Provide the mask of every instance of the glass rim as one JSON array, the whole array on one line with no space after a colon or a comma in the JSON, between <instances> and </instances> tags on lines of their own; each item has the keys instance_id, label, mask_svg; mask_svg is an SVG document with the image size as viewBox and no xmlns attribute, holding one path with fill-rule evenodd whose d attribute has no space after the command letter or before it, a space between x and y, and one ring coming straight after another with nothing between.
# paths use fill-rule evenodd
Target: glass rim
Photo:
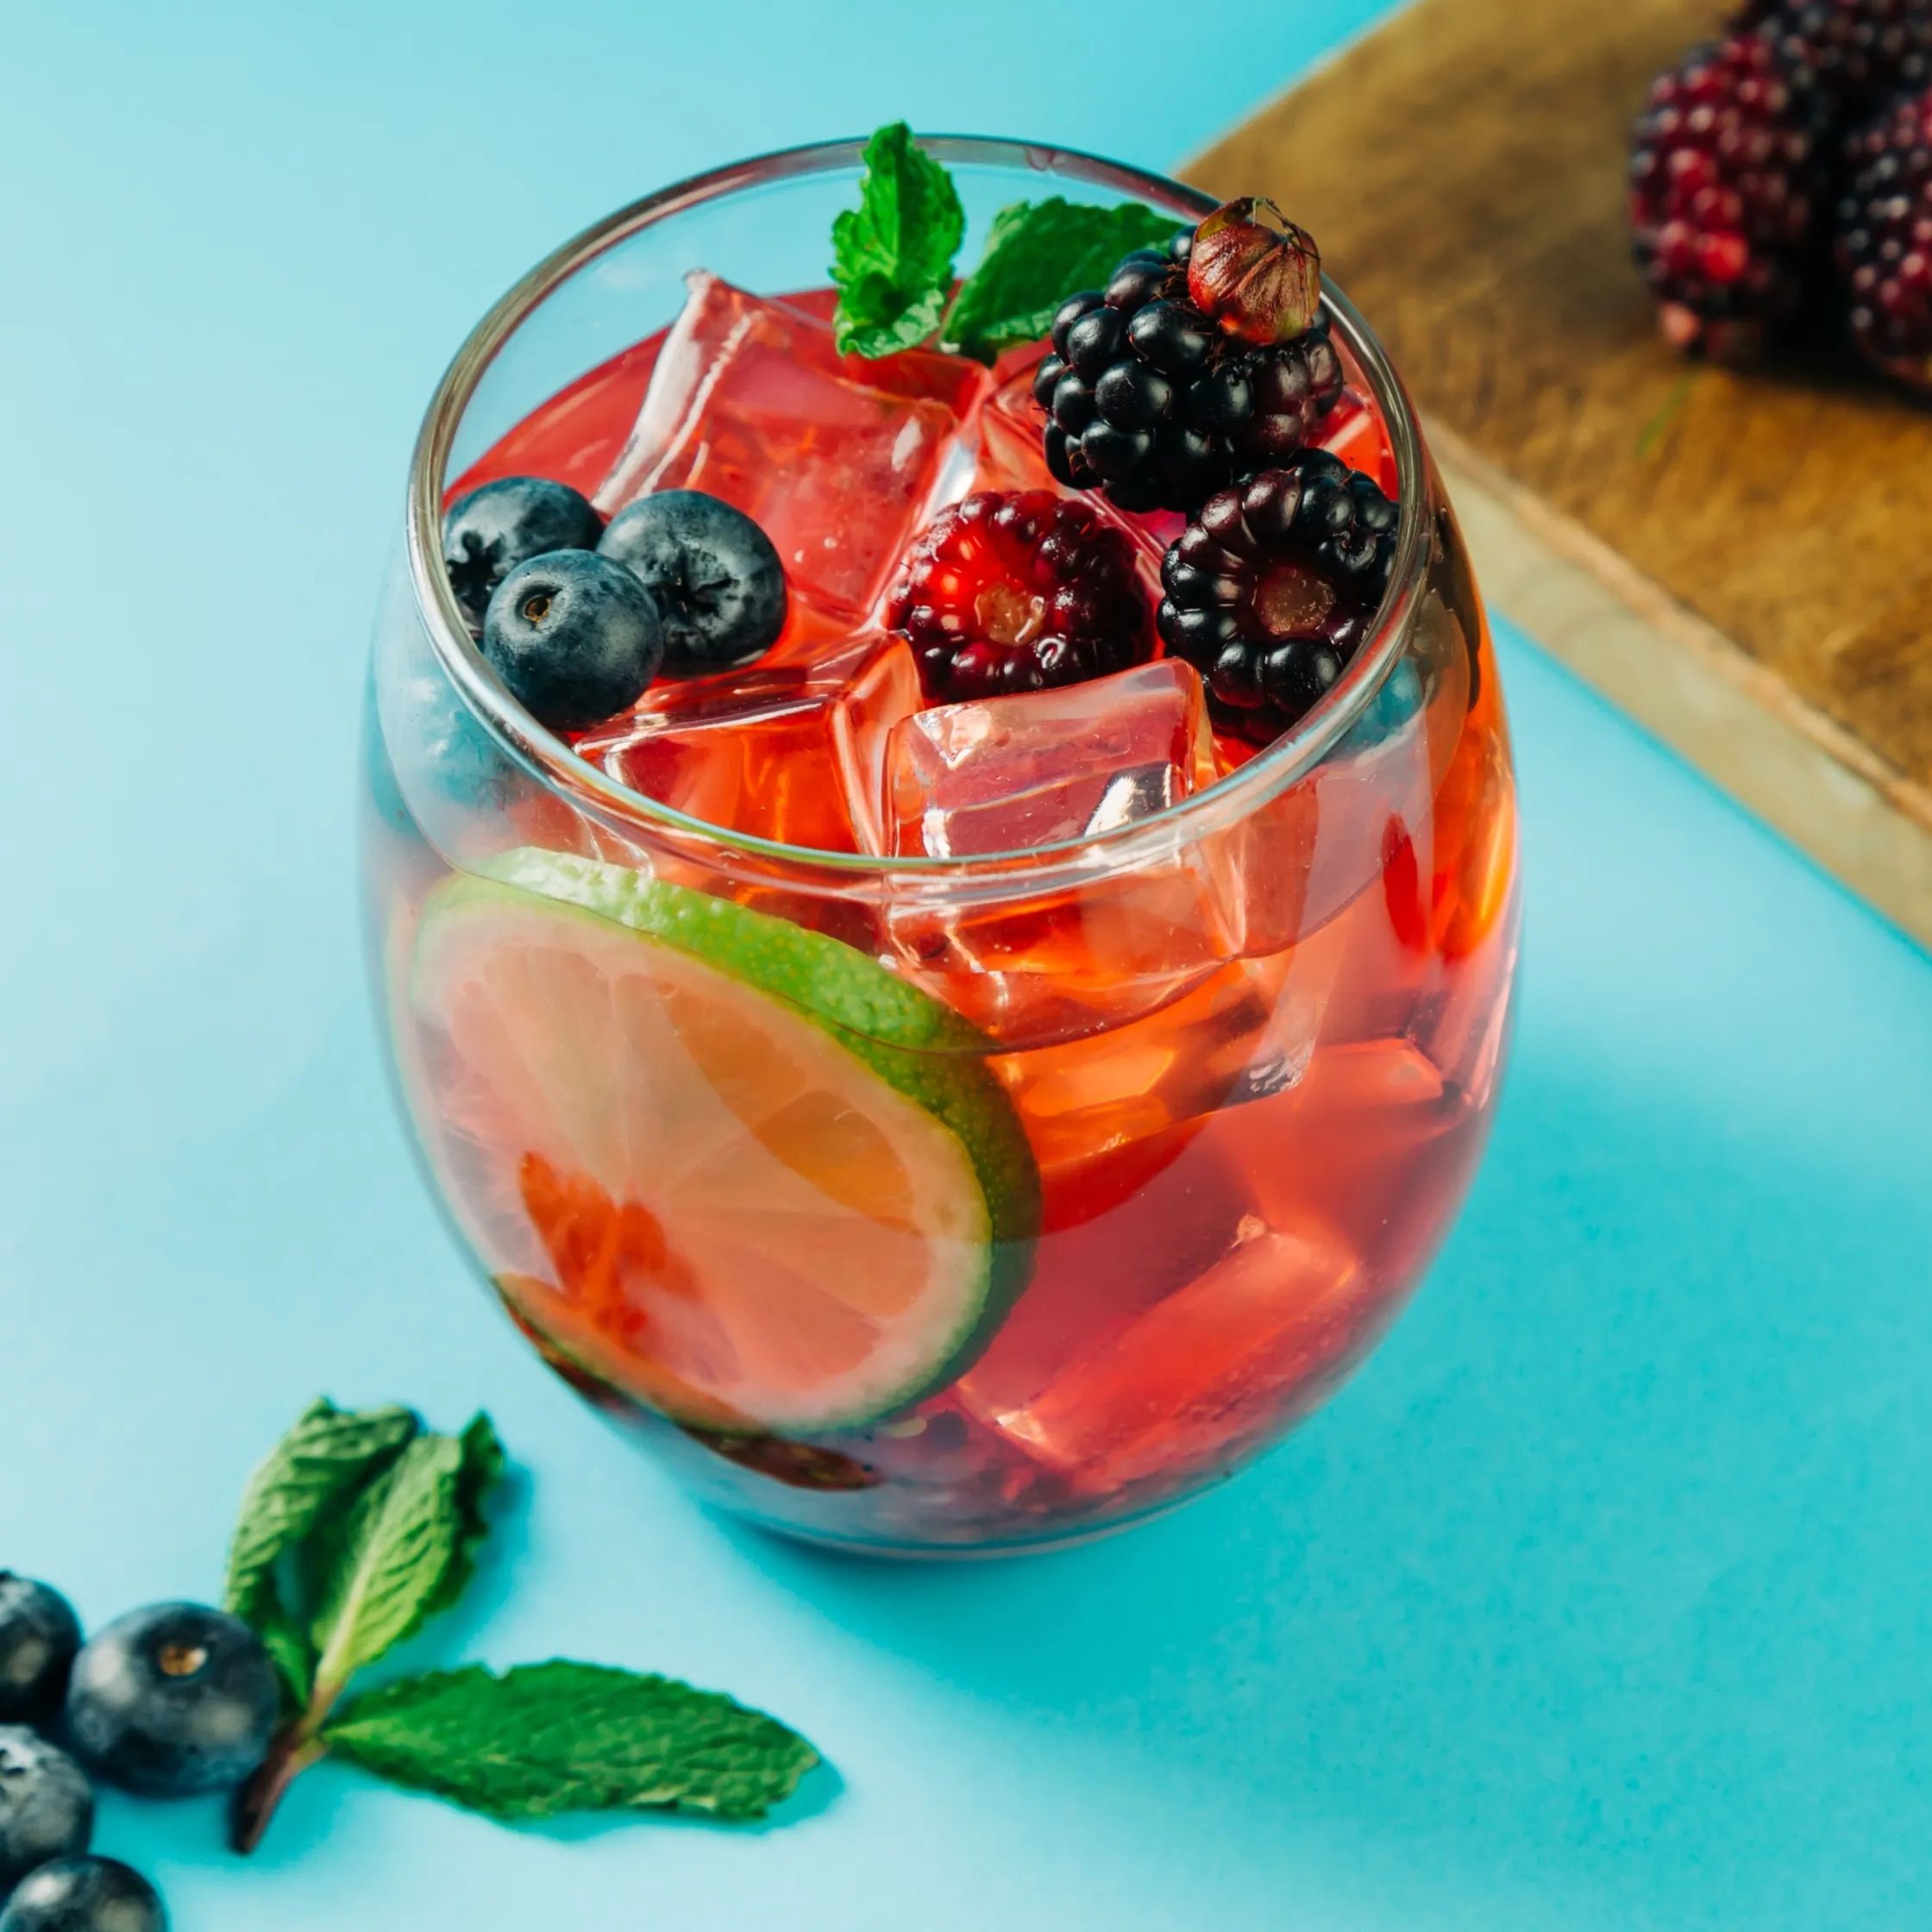
<instances>
[{"instance_id":1,"label":"glass rim","mask_svg":"<svg viewBox=\"0 0 1932 1932\"><path fill-rule=\"evenodd\" d=\"M949 857L875 856L786 844L681 812L612 778L531 718L486 663L463 620L442 561L442 478L463 415L484 374L523 323L565 282L631 236L674 215L771 182L858 166L867 137L828 141L768 152L685 178L634 201L582 230L535 265L494 304L459 348L434 392L411 456L405 524L409 572L418 617L443 672L496 745L538 783L611 825L667 833L672 840L796 872L808 868L850 886L871 879L958 887L976 878L997 893L1050 889L1171 859L1177 849L1237 823L1304 776L1333 750L1363 713L1398 658L1422 592L1427 563L1427 477L1421 436L1408 397L1373 330L1325 273L1321 304L1369 383L1389 435L1398 478L1398 536L1388 586L1371 631L1336 683L1287 733L1216 783L1152 814L1099 833L1010 852ZM1157 173L1059 145L976 135L920 135L919 146L939 160L1041 175L1071 162L1073 178L1207 214L1218 204L1203 191Z\"/></svg>"}]
</instances>

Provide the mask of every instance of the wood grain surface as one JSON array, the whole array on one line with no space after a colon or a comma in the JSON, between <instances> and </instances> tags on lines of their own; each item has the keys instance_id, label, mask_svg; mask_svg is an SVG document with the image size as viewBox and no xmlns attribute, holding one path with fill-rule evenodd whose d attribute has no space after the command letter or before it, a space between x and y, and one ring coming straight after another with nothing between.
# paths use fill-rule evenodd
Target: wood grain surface
<instances>
[{"instance_id":1,"label":"wood grain surface","mask_svg":"<svg viewBox=\"0 0 1932 1932\"><path fill-rule=\"evenodd\" d=\"M1926 941L1932 931L1932 411L1844 368L1771 368L1743 374L1681 360L1661 342L1625 236L1623 207L1628 130L1653 73L1712 28L1722 9L1713 0L1421 0L1190 163L1189 176L1216 193L1268 192L1318 237L1327 268L1383 336L1419 404L1496 604Z\"/></svg>"}]
</instances>

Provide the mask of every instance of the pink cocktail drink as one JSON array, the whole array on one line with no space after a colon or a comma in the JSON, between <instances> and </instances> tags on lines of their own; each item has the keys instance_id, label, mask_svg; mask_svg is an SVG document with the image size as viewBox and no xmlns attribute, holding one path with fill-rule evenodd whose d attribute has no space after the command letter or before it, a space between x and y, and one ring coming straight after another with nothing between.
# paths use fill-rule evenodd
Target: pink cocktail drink
<instances>
[{"instance_id":1,"label":"pink cocktail drink","mask_svg":"<svg viewBox=\"0 0 1932 1932\"><path fill-rule=\"evenodd\" d=\"M1182 647L1176 549L1201 513L1123 507L1042 445L1043 341L981 361L928 345L869 359L837 349L830 290L755 297L710 272L692 273L676 317L522 413L461 469L419 458L426 518L498 479L541 476L581 493L606 518L656 493L701 492L757 523L786 574L783 625L754 660L660 677L615 714L548 734L519 722L430 616L379 643L367 878L379 971L405 1098L440 1196L512 1319L570 1383L668 1453L700 1491L776 1527L870 1549L1000 1548L1088 1534L1169 1506L1258 1454L1337 1387L1400 1311L1454 1216L1480 1155L1504 1062L1518 924L1513 775L1494 654L1454 521L1374 343L1333 298L1336 384L1305 444L1375 486L1360 501L1387 504L1388 586L1322 674L1333 686L1273 742ZM1068 641L1045 684L968 688L1057 623ZM1329 615L1262 555L1257 605ZM985 632L978 659L959 638L948 598ZM1181 215L1182 191L1135 184Z\"/></svg>"}]
</instances>

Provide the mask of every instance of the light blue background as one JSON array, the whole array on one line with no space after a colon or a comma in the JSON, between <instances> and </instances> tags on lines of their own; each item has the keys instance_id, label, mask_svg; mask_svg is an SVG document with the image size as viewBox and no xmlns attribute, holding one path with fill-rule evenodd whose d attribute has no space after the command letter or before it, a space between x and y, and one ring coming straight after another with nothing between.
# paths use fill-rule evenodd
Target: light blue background
<instances>
[{"instance_id":1,"label":"light blue background","mask_svg":"<svg viewBox=\"0 0 1932 1932\"><path fill-rule=\"evenodd\" d=\"M573 1653L687 1673L797 1722L834 1761L780 1827L753 1835L649 1822L516 1834L327 1770L304 1780L254 1862L222 1853L215 1807L105 1804L98 1842L161 1880L183 1932L430 1928L1899 1928L1932 1918L1932 1650L1923 1595L1932 1558L1932 964L1504 630L1504 665L1521 758L1529 925L1521 1033L1491 1152L1462 1225L1408 1319L1336 1403L1260 1470L1168 1521L1080 1553L1000 1566L893 1570L808 1554L706 1518L548 1380L468 1284L404 1157L365 1018L353 904L350 776L362 647L416 419L444 361L486 303L554 242L639 191L706 163L889 119L1044 136L1158 166L1191 149L1378 9L1371 0L1227 0L1209 13L1150 3L731 5L75 4L0 15L0 445L5 896L0 933L0 1563L57 1579L95 1621L154 1596L214 1591L233 1497L248 1465L311 1392L416 1401L446 1426L486 1402L526 1471L476 1600L417 1644L418 1661Z\"/></svg>"}]
</instances>

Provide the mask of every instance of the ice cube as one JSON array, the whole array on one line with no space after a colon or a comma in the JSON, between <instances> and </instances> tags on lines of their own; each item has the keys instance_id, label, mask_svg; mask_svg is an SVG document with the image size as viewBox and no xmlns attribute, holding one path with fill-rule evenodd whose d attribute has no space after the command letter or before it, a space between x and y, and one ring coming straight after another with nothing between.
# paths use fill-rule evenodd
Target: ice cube
<instances>
[{"instance_id":1,"label":"ice cube","mask_svg":"<svg viewBox=\"0 0 1932 1932\"><path fill-rule=\"evenodd\" d=\"M881 835L876 812L888 733L920 701L916 670L909 649L899 639L871 633L850 639L843 653L809 665L762 666L689 681L658 683L629 714L579 739L576 752L633 789L716 825L786 844L838 851L876 850Z\"/></svg>"},{"instance_id":2,"label":"ice cube","mask_svg":"<svg viewBox=\"0 0 1932 1932\"><path fill-rule=\"evenodd\" d=\"M1319 1221L1278 1228L1256 1214L1239 1223L1232 1246L1205 1270L1063 1370L1039 1392L1016 1406L979 1409L978 1417L1065 1477L1075 1490L1098 1493L1152 1477L1174 1481L1235 1456L1320 1400L1353 1352L1368 1299L1357 1253L1339 1234Z\"/></svg>"},{"instance_id":3,"label":"ice cube","mask_svg":"<svg viewBox=\"0 0 1932 1932\"><path fill-rule=\"evenodd\" d=\"M754 297L703 271L689 277L690 295L660 354L628 442L593 499L607 515L650 491L688 486L721 497L757 520L779 549L793 597L837 624L862 622L878 600L900 553L946 487L946 467L959 448L957 433L986 378L959 359L917 351L875 376L856 359L839 356L828 323L797 306Z\"/></svg>"},{"instance_id":4,"label":"ice cube","mask_svg":"<svg viewBox=\"0 0 1932 1932\"><path fill-rule=\"evenodd\" d=\"M964 897L913 879L898 882L887 913L887 934L904 970L1013 1050L1079 1038L1155 1011L1217 973L1233 953L1221 916L1227 895L1196 844L1176 837L1158 851L1073 883L1028 894ZM888 750L887 819L894 851L958 856L1081 838L1186 795L1214 775L1197 678L1186 665L1163 662L1075 687L929 711L900 726Z\"/></svg>"},{"instance_id":5,"label":"ice cube","mask_svg":"<svg viewBox=\"0 0 1932 1932\"><path fill-rule=\"evenodd\" d=\"M915 713L895 727L887 755L887 812L897 854L954 857L1026 850L1102 833L1174 804L1214 780L1213 750L1200 679L1191 667L1170 659L1057 689L935 707Z\"/></svg>"}]
</instances>

